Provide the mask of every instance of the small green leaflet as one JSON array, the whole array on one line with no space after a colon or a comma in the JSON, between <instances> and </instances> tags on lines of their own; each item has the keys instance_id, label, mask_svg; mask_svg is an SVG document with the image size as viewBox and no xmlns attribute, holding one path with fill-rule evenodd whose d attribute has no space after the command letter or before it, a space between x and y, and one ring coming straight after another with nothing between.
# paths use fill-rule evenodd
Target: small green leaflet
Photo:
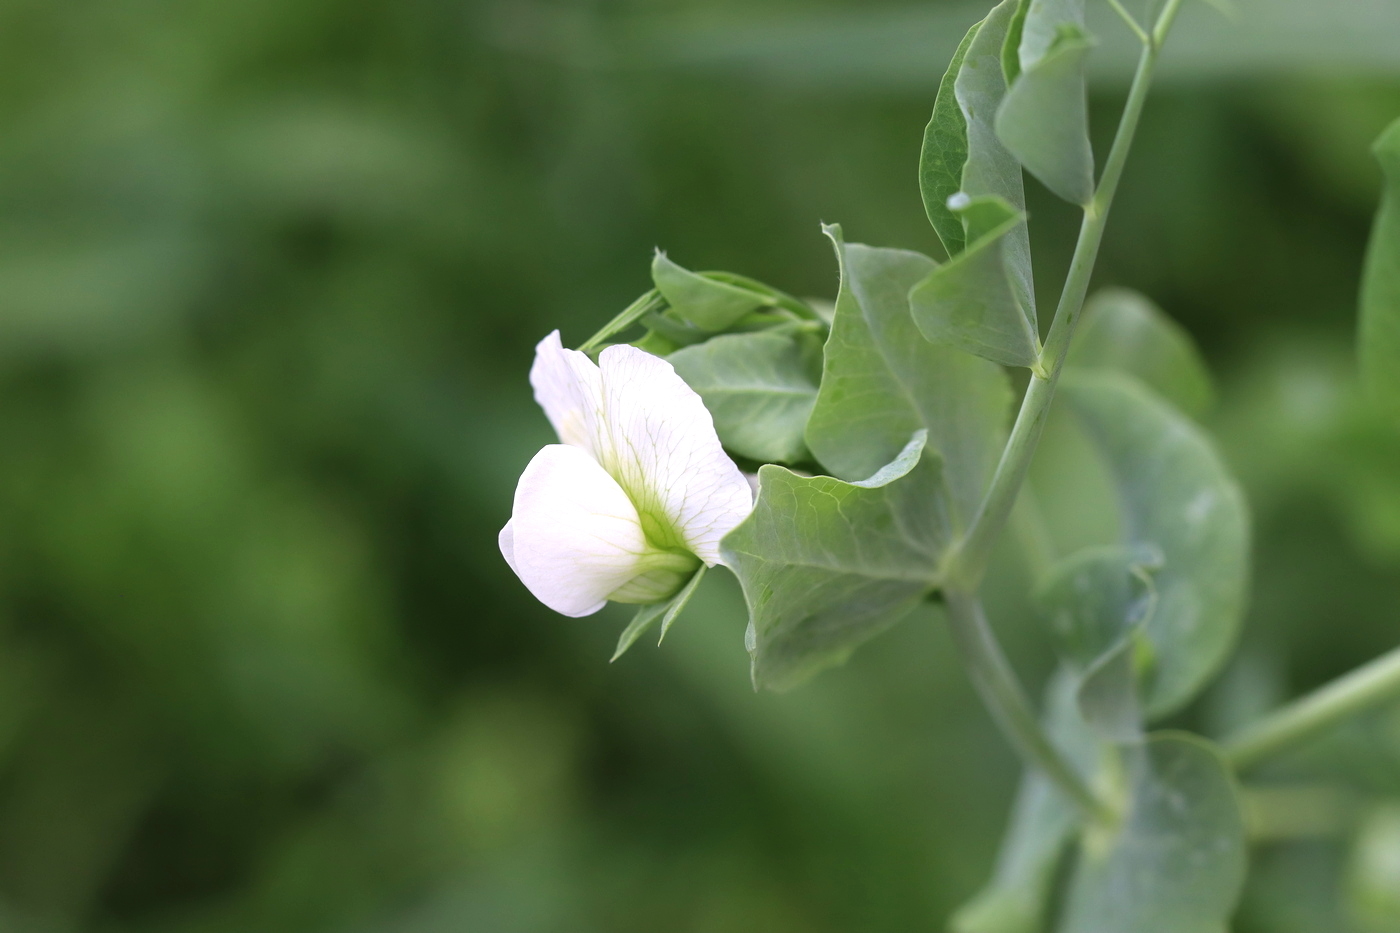
<instances>
[{"instance_id":1,"label":"small green leaflet","mask_svg":"<svg viewBox=\"0 0 1400 933\"><path fill-rule=\"evenodd\" d=\"M1207 741L1186 734L1160 733L1129 749L1128 797L1122 824L1112 830L1090 829L1080 847L1080 856L1071 881L1058 933L1225 933L1243 884L1246 865L1245 833L1235 784L1221 756Z\"/></svg>"},{"instance_id":2,"label":"small green leaflet","mask_svg":"<svg viewBox=\"0 0 1400 933\"><path fill-rule=\"evenodd\" d=\"M676 351L667 358L679 374L701 397L712 416L719 439L732 453L761 462L799 463L809 457L803 438L809 417L817 397L821 350L816 335L768 331L717 336L707 342Z\"/></svg>"},{"instance_id":3,"label":"small green leaflet","mask_svg":"<svg viewBox=\"0 0 1400 933\"><path fill-rule=\"evenodd\" d=\"M733 283L686 270L669 259L666 254L658 250L652 264L652 277L657 289L671 307L680 317L704 331L717 332L725 330L747 314L760 308L773 304L773 299L768 296Z\"/></svg>"},{"instance_id":4,"label":"small green leaflet","mask_svg":"<svg viewBox=\"0 0 1400 933\"><path fill-rule=\"evenodd\" d=\"M1023 303L1010 275L1013 236L1024 231L1025 215L1003 199L988 197L970 198L959 193L949 200L949 206L966 219L968 234L977 236L965 251L931 272L909 292L909 302L917 327L930 342L945 344L1003 365L1028 367L1037 363L1040 346L1033 313Z\"/></svg>"},{"instance_id":5,"label":"small green leaflet","mask_svg":"<svg viewBox=\"0 0 1400 933\"><path fill-rule=\"evenodd\" d=\"M1044 929L1056 870L1081 820L1079 812L1048 779L1032 768L1023 776L991 881L972 900L957 911L948 924L952 933L1037 933ZM1044 720L1048 736L1090 782L1104 760L1104 748L1078 714L1075 698L1078 679L1063 669L1053 676L1047 689Z\"/></svg>"},{"instance_id":6,"label":"small green leaflet","mask_svg":"<svg viewBox=\"0 0 1400 933\"><path fill-rule=\"evenodd\" d=\"M1023 70L1006 95L997 112L995 124L998 137L1023 166L1056 195L1072 203L1086 206L1094 195L1094 159L1088 132L1087 90L1084 70L1086 57L1094 44L1086 36L1067 32L1060 36L1045 56L1029 67L1022 58ZM1032 2L1032 12L1038 3Z\"/></svg>"},{"instance_id":7,"label":"small green leaflet","mask_svg":"<svg viewBox=\"0 0 1400 933\"><path fill-rule=\"evenodd\" d=\"M1189 334L1146 297L1129 289L1109 288L1096 293L1087 304L1067 362L1068 366L1080 369L1115 370L1134 376L1188 415L1198 418L1212 407L1215 395L1210 373Z\"/></svg>"},{"instance_id":8,"label":"small green leaflet","mask_svg":"<svg viewBox=\"0 0 1400 933\"><path fill-rule=\"evenodd\" d=\"M1360 329L1359 351L1362 376L1371 394L1393 417L1400 418L1400 120L1396 120L1378 139L1373 150L1382 168L1384 179L1382 198L1372 231L1366 258L1361 288Z\"/></svg>"},{"instance_id":9,"label":"small green leaflet","mask_svg":"<svg viewBox=\"0 0 1400 933\"><path fill-rule=\"evenodd\" d=\"M824 371L806 435L807 445L829 473L849 481L868 476L897 455L912 433L923 428L942 465L940 488L929 488L929 496L942 495L941 484L946 483L951 496L951 522L960 529L978 504L1004 443L1011 397L1007 377L997 366L951 347L932 344L921 337L910 315L908 290L937 267L931 259L914 252L844 243L839 226L824 228L836 251L841 277L833 324L824 352Z\"/></svg>"},{"instance_id":10,"label":"small green leaflet","mask_svg":"<svg viewBox=\"0 0 1400 933\"><path fill-rule=\"evenodd\" d=\"M663 602L640 607L621 635L610 663L619 659L659 618L663 621L658 645L664 638L671 626L690 600L707 570L705 565L701 564L683 588L669 600Z\"/></svg>"},{"instance_id":11,"label":"small green leaflet","mask_svg":"<svg viewBox=\"0 0 1400 933\"><path fill-rule=\"evenodd\" d=\"M961 219L947 207L947 200L962 189L963 168L968 156L967 124L954 93L954 83L970 45L983 23L979 22L971 27L957 49L940 84L931 118L925 130L919 164L920 190L927 215L950 258L963 251L966 241Z\"/></svg>"},{"instance_id":12,"label":"small green leaflet","mask_svg":"<svg viewBox=\"0 0 1400 933\"><path fill-rule=\"evenodd\" d=\"M1232 648L1242 619L1248 579L1249 523L1244 497L1202 430L1131 378L1112 372L1066 371L1061 389L1105 461L1117 487L1123 519L1124 546L1135 549L1152 549L1161 554L1161 565L1153 577L1158 599L1143 631L1152 648L1153 665L1143 700L1147 717L1155 718L1175 710L1190 699L1218 669Z\"/></svg>"},{"instance_id":13,"label":"small green leaflet","mask_svg":"<svg viewBox=\"0 0 1400 933\"><path fill-rule=\"evenodd\" d=\"M1054 564L1036 590L1033 601L1047 621L1061 653L1081 678L1077 693L1081 716L1109 741L1125 742L1142 738L1142 716L1138 693L1139 664L1150 660L1151 648L1143 632L1154 611L1157 596L1152 574L1163 562L1160 554L1146 547L1101 546L1086 548Z\"/></svg>"},{"instance_id":14,"label":"small green leaflet","mask_svg":"<svg viewBox=\"0 0 1400 933\"><path fill-rule=\"evenodd\" d=\"M760 489L753 513L721 542L725 562L740 580L750 613L747 640L755 688L789 689L821 669L844 661L855 647L901 620L936 584L935 569L948 537L946 502L928 491L939 488L937 458L924 453L925 432L919 431L895 460L864 482L850 483L824 476L801 476L773 464L760 469Z\"/></svg>"}]
</instances>

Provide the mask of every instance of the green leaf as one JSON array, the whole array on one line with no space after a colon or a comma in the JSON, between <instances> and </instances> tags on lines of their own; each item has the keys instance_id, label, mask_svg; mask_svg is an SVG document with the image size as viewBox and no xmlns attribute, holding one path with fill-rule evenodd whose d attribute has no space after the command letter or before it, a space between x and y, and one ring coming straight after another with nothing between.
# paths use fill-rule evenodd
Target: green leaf
<instances>
[{"instance_id":1,"label":"green leaf","mask_svg":"<svg viewBox=\"0 0 1400 933\"><path fill-rule=\"evenodd\" d=\"M753 513L721 542L725 562L740 580L751 617L747 637L755 688L788 689L821 669L841 662L861 643L893 625L921 601L936 583L935 570L948 536L945 500L928 493L939 486L937 458L924 455L925 434L920 430L895 459L863 483L850 483L824 476L806 477L770 464L759 469L760 489Z\"/></svg>"},{"instance_id":2,"label":"green leaf","mask_svg":"<svg viewBox=\"0 0 1400 933\"><path fill-rule=\"evenodd\" d=\"M685 320L706 331L717 332L725 330L751 311L773 304L771 297L726 281L689 271L674 263L658 249L652 265L652 277L657 289L676 313Z\"/></svg>"},{"instance_id":3,"label":"green leaf","mask_svg":"<svg viewBox=\"0 0 1400 933\"><path fill-rule=\"evenodd\" d=\"M1024 212L1025 206L1021 165L997 137L994 124L996 113L1006 93L1006 83L1001 64L1001 51L1017 12L1018 0L1003 0L988 15L970 44L954 84L955 95L965 119L968 155L963 168L961 191L973 199L988 196L1002 198L1018 212ZM1003 248L1006 270L1018 304L1027 316L1032 333L1036 333L1036 312L1028 231L1021 225L1007 234Z\"/></svg>"},{"instance_id":4,"label":"green leaf","mask_svg":"<svg viewBox=\"0 0 1400 933\"><path fill-rule=\"evenodd\" d=\"M1060 38L1068 31L1083 34L1085 27L1085 0L1030 0L1020 32L1018 55L1020 68L1024 71L1034 67L1049 54Z\"/></svg>"},{"instance_id":5,"label":"green leaf","mask_svg":"<svg viewBox=\"0 0 1400 933\"><path fill-rule=\"evenodd\" d=\"M965 251L934 270L910 290L909 301L914 320L922 334L931 342L945 344L1007 366L1031 366L1038 360L1039 342L1033 315L1022 302L1010 276L1012 235L1024 231L1024 214L1014 211L1009 203L999 198L970 198L958 194L949 201L951 207L968 218L969 231L984 229L989 213L1003 217L1002 222L979 236Z\"/></svg>"},{"instance_id":6,"label":"green leaf","mask_svg":"<svg viewBox=\"0 0 1400 933\"><path fill-rule=\"evenodd\" d=\"M680 350L667 357L680 376L699 394L712 415L718 436L725 447L737 455L764 462L797 463L809 457L803 436L817 396L820 348L811 337L769 332L721 335L704 343Z\"/></svg>"},{"instance_id":7,"label":"green leaf","mask_svg":"<svg viewBox=\"0 0 1400 933\"><path fill-rule=\"evenodd\" d=\"M1017 0L1005 0L969 30L953 57L941 83L930 122L926 128L920 162L920 187L925 209L950 258L962 252L972 240L961 217L948 206L948 199L961 191L971 197L994 196L1004 199L1018 211L1024 211L1024 194L1020 165L997 138L993 124L997 108L1006 92L1006 78L1002 70L1001 55L1020 14ZM1035 327L1034 292L1028 234L1024 228L1011 232L1006 247L1008 269L1019 304L1026 309Z\"/></svg>"},{"instance_id":8,"label":"green leaf","mask_svg":"<svg viewBox=\"0 0 1400 933\"><path fill-rule=\"evenodd\" d=\"M1384 189L1368 247L1361 288L1360 331L1360 360L1362 376L1370 392L1392 416L1400 417L1400 120L1396 120L1378 139L1373 150L1382 168L1384 179Z\"/></svg>"},{"instance_id":9,"label":"green leaf","mask_svg":"<svg viewBox=\"0 0 1400 933\"><path fill-rule=\"evenodd\" d=\"M1087 304L1066 365L1077 368L1116 370L1134 376L1189 415L1198 418L1213 406L1214 392L1210 373L1188 333L1143 295L1127 289L1109 288L1096 293Z\"/></svg>"},{"instance_id":10,"label":"green leaf","mask_svg":"<svg viewBox=\"0 0 1400 933\"><path fill-rule=\"evenodd\" d=\"M956 912L949 925L953 933L1037 933L1044 928L1057 868L1081 819L1076 806L1039 772L1029 769L1022 779L991 880L975 898ZM1051 739L1088 780L1098 770L1103 746L1079 716L1075 699L1078 679L1063 670L1054 675L1047 689L1045 728Z\"/></svg>"},{"instance_id":11,"label":"green leaf","mask_svg":"<svg viewBox=\"0 0 1400 933\"><path fill-rule=\"evenodd\" d=\"M1117 488L1123 520L1124 544L1133 549L1151 548L1162 554L1161 566L1153 578L1159 595L1143 633L1151 644L1154 664L1143 702L1149 718L1175 710L1191 698L1224 661L1234 643L1244 609L1248 576L1249 529L1245 499L1211 444L1196 425L1133 380L1118 373L1077 371L1066 372L1061 388L1106 462Z\"/></svg>"},{"instance_id":12,"label":"green leaf","mask_svg":"<svg viewBox=\"0 0 1400 933\"><path fill-rule=\"evenodd\" d=\"M1150 573L1161 564L1161 556L1147 548L1089 547L1055 564L1034 594L1036 606L1047 620L1062 654L1080 676L1078 696L1082 717L1109 741L1124 742L1142 738L1142 718L1139 696L1139 669L1151 661L1151 648L1142 633L1156 606L1156 589Z\"/></svg>"},{"instance_id":13,"label":"green leaf","mask_svg":"<svg viewBox=\"0 0 1400 933\"><path fill-rule=\"evenodd\" d=\"M935 268L933 261L918 253L843 243L839 226L824 228L835 248L842 278L831 331L825 348L822 381L805 436L810 450L830 473L849 480L867 476L896 456L912 433L923 428L942 463L941 478L951 496L951 523L960 530L978 504L1004 443L1011 393L1003 370L951 347L933 345L921 337L909 313L908 289ZM931 487L929 496L941 494Z\"/></svg>"},{"instance_id":14,"label":"green leaf","mask_svg":"<svg viewBox=\"0 0 1400 933\"><path fill-rule=\"evenodd\" d=\"M1002 47L1001 56L1003 75L1006 84L1009 88L1022 71L1019 49L1023 38L1026 17L1030 9L1032 0L1019 0L1018 4L1006 32Z\"/></svg>"},{"instance_id":15,"label":"green leaf","mask_svg":"<svg viewBox=\"0 0 1400 933\"><path fill-rule=\"evenodd\" d=\"M1346 905L1349 916L1363 933L1390 933L1400 928L1400 804L1392 801L1376 808L1362 821L1347 866L1345 888Z\"/></svg>"},{"instance_id":16,"label":"green leaf","mask_svg":"<svg viewBox=\"0 0 1400 933\"><path fill-rule=\"evenodd\" d=\"M961 190L963 169L968 153L966 120L955 96L954 84L969 47L983 23L979 22L971 27L958 47L940 84L931 118L925 129L919 163L919 183L926 214L950 257L958 254L965 247L965 236L960 218L947 207L947 199Z\"/></svg>"},{"instance_id":17,"label":"green leaf","mask_svg":"<svg viewBox=\"0 0 1400 933\"><path fill-rule=\"evenodd\" d=\"M663 640L669 629L689 601L705 574L707 567L702 563L683 588L667 601L641 606L622 633L610 662L616 662L659 618L662 622L659 644Z\"/></svg>"},{"instance_id":18,"label":"green leaf","mask_svg":"<svg viewBox=\"0 0 1400 933\"><path fill-rule=\"evenodd\" d=\"M1233 779L1219 753L1206 741L1186 734L1161 733L1130 750L1127 808L1120 827L1110 831L1091 829L1081 844L1080 857L1070 882L1060 933L1225 933L1244 881L1246 858L1244 827Z\"/></svg>"},{"instance_id":19,"label":"green leaf","mask_svg":"<svg viewBox=\"0 0 1400 933\"><path fill-rule=\"evenodd\" d=\"M995 122L997 135L1009 151L1054 194L1072 203L1086 206L1094 195L1094 158L1089 137L1085 61L1094 43L1082 35L1064 34L1046 54L1033 65L1025 66L999 107Z\"/></svg>"}]
</instances>

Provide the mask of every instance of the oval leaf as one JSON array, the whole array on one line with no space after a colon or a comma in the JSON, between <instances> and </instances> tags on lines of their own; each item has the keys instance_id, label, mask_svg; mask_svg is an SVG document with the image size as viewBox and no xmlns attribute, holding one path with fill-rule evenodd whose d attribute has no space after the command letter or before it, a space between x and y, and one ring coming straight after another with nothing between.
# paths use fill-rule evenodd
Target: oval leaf
<instances>
[{"instance_id":1,"label":"oval leaf","mask_svg":"<svg viewBox=\"0 0 1400 933\"><path fill-rule=\"evenodd\" d=\"M1377 140L1373 149L1384 173L1384 189L1368 247L1361 289L1360 336L1360 359L1362 375L1371 393L1393 416L1400 417L1400 120L1396 120Z\"/></svg>"},{"instance_id":2,"label":"oval leaf","mask_svg":"<svg viewBox=\"0 0 1400 933\"><path fill-rule=\"evenodd\" d=\"M803 339L788 333L761 332L718 336L702 344L682 349L667 357L678 373L701 397L712 416L718 436L725 447L740 456L764 462L796 463L808 457L803 435L817 396L820 348L812 338Z\"/></svg>"},{"instance_id":3,"label":"oval leaf","mask_svg":"<svg viewBox=\"0 0 1400 933\"><path fill-rule=\"evenodd\" d=\"M1122 824L1116 831L1099 836L1092 830L1081 845L1080 858L1070 885L1061 933L1224 933L1243 884L1246 862L1245 833L1234 782L1221 756L1207 742L1190 735L1165 733L1153 736L1129 753L1128 802Z\"/></svg>"},{"instance_id":4,"label":"oval leaf","mask_svg":"<svg viewBox=\"0 0 1400 933\"><path fill-rule=\"evenodd\" d=\"M958 47L940 84L931 118L925 129L919 163L919 183L926 214L950 257L962 251L965 245L965 236L961 219L947 207L947 200L962 189L962 174L968 155L967 124L954 92L954 84L970 45L983 23L979 22L971 27Z\"/></svg>"},{"instance_id":5,"label":"oval leaf","mask_svg":"<svg viewBox=\"0 0 1400 933\"><path fill-rule=\"evenodd\" d=\"M1163 559L1154 579L1159 597L1143 632L1153 648L1154 667L1145 695L1146 712L1153 718L1177 709L1191 698L1224 661L1235 640L1243 614L1248 576L1248 516L1243 496L1208 439L1196 425L1134 381L1117 373L1066 372L1062 388L1114 476L1123 515L1124 544L1134 548L1155 548Z\"/></svg>"},{"instance_id":6,"label":"oval leaf","mask_svg":"<svg viewBox=\"0 0 1400 933\"><path fill-rule=\"evenodd\" d=\"M925 434L920 431L897 458L863 483L849 483L826 476L801 476L772 464L760 468L758 497L751 515L722 541L724 560L740 580L750 613L748 639L754 688L788 689L821 669L843 661L856 646L896 623L926 596L935 583L935 570L948 536L944 499L927 494L938 486L936 457L923 456Z\"/></svg>"},{"instance_id":7,"label":"oval leaf","mask_svg":"<svg viewBox=\"0 0 1400 933\"><path fill-rule=\"evenodd\" d=\"M1210 373L1189 334L1146 297L1129 289L1111 288L1096 293L1087 304L1067 362L1069 366L1084 369L1114 370L1134 376L1187 414L1197 418L1210 409L1214 401L1214 391Z\"/></svg>"}]
</instances>

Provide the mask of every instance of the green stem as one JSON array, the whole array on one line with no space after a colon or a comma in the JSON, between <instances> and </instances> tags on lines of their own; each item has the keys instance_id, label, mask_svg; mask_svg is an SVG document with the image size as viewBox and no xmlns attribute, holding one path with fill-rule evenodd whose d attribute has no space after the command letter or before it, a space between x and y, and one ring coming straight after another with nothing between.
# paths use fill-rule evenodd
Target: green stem
<instances>
[{"instance_id":1,"label":"green stem","mask_svg":"<svg viewBox=\"0 0 1400 933\"><path fill-rule=\"evenodd\" d=\"M1091 819L1108 819L1109 812L1042 730L1031 705L988 624L980 601L974 594L946 589L943 594L952 633L975 686L998 725L1028 766L1036 768L1050 780Z\"/></svg>"},{"instance_id":2,"label":"green stem","mask_svg":"<svg viewBox=\"0 0 1400 933\"><path fill-rule=\"evenodd\" d=\"M652 310L661 310L666 307L666 303L655 288L642 295L616 316L578 348L581 352L589 352L610 337L627 329Z\"/></svg>"},{"instance_id":3,"label":"green stem","mask_svg":"<svg viewBox=\"0 0 1400 933\"><path fill-rule=\"evenodd\" d=\"M1055 390L1082 308L1110 210L1145 102L1160 48L1158 41L1144 46L1115 138L1094 196L1086 207L1072 260L1052 322L1007 443L987 491L960 546L951 553L945 572L947 578L968 589L975 589L984 574L992 552L1019 493L1048 416ZM1173 16L1179 3L1170 2L1162 17Z\"/></svg>"},{"instance_id":4,"label":"green stem","mask_svg":"<svg viewBox=\"0 0 1400 933\"><path fill-rule=\"evenodd\" d=\"M1236 769L1245 769L1304 740L1349 717L1388 700L1400 698L1400 647L1292 702L1224 740L1224 752Z\"/></svg>"}]
</instances>

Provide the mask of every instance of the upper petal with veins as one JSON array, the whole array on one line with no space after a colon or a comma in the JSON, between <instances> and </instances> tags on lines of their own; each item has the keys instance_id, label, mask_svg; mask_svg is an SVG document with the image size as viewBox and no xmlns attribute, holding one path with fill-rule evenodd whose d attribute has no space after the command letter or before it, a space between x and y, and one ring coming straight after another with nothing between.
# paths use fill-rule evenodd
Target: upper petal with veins
<instances>
[{"instance_id":1,"label":"upper petal with veins","mask_svg":"<svg viewBox=\"0 0 1400 933\"><path fill-rule=\"evenodd\" d=\"M684 546L711 567L720 561L719 540L742 521L752 509L752 496L748 482L720 445L711 416L697 393L664 360L629 345L607 347L600 356L603 419L596 438L598 460L626 490L640 512L656 514L679 537L678 541L657 541L662 546Z\"/></svg>"},{"instance_id":2,"label":"upper petal with veins","mask_svg":"<svg viewBox=\"0 0 1400 933\"><path fill-rule=\"evenodd\" d=\"M536 401L544 410L562 443L588 450L596 456L595 440L601 418L602 394L599 367L581 351L565 349L562 345L559 333L556 329L536 345L536 354L529 376Z\"/></svg>"}]
</instances>

